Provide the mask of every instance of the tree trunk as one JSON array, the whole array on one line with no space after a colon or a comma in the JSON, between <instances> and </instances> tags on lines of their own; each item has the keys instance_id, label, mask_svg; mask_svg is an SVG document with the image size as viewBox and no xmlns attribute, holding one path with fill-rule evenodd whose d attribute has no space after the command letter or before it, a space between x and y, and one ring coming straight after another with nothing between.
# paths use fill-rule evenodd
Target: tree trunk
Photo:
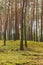
<instances>
[{"instance_id":1,"label":"tree trunk","mask_svg":"<svg viewBox=\"0 0 43 65\"><path fill-rule=\"evenodd\" d=\"M24 0L23 1L22 12L21 24L21 39L20 46L20 50L24 50L23 45L23 20L24 22L23 17L24 5Z\"/></svg>"},{"instance_id":2,"label":"tree trunk","mask_svg":"<svg viewBox=\"0 0 43 65\"><path fill-rule=\"evenodd\" d=\"M42 41L42 28L43 16L43 0L42 1L42 6L41 11L42 9L41 14L41 43Z\"/></svg>"},{"instance_id":3,"label":"tree trunk","mask_svg":"<svg viewBox=\"0 0 43 65\"><path fill-rule=\"evenodd\" d=\"M27 8L26 10L27 6L27 0L26 0L24 6L25 10L24 17L24 29L25 41L25 46L27 49L27 44L26 33L26 12Z\"/></svg>"},{"instance_id":4,"label":"tree trunk","mask_svg":"<svg viewBox=\"0 0 43 65\"><path fill-rule=\"evenodd\" d=\"M8 10L7 19L6 16L6 0L5 1L5 17L6 19L5 22L4 34L4 47L6 44L6 28L7 30L8 21L9 19L8 20L9 14L9 8L10 4L9 2L8 8ZM10 0L8 1L10 2Z\"/></svg>"},{"instance_id":5,"label":"tree trunk","mask_svg":"<svg viewBox=\"0 0 43 65\"><path fill-rule=\"evenodd\" d=\"M19 40L19 24L17 20L17 0L15 0L15 40Z\"/></svg>"},{"instance_id":6,"label":"tree trunk","mask_svg":"<svg viewBox=\"0 0 43 65\"><path fill-rule=\"evenodd\" d=\"M38 8L38 0L36 2L36 41L38 41L37 32L37 22L38 24L37 17L38 12L37 14Z\"/></svg>"}]
</instances>

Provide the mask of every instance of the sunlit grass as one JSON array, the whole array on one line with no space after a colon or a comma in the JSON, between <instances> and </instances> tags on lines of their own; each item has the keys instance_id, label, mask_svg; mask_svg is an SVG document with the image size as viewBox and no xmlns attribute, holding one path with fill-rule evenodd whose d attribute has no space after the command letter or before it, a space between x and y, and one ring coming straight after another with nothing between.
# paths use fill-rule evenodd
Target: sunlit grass
<instances>
[{"instance_id":1,"label":"sunlit grass","mask_svg":"<svg viewBox=\"0 0 43 65\"><path fill-rule=\"evenodd\" d=\"M42 64L43 65L43 42L34 42L34 41L32 41L30 42L30 41L27 41L27 44L28 44L28 48L23 51L20 51L20 46L19 45L20 45L20 41L17 40L17 41L13 41L12 39L11 41L6 41L6 46L3 46L4 45L4 41L0 41L0 65L16 65L16 64L25 65L26 64L26 65L41 65ZM25 45L24 45L25 46ZM25 48L25 47L24 48Z\"/></svg>"}]
</instances>

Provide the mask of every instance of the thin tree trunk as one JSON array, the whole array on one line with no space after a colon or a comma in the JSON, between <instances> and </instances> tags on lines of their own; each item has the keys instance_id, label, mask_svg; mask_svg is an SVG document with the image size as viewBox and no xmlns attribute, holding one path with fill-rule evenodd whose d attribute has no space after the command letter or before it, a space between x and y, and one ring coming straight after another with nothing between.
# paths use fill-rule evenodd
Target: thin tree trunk
<instances>
[{"instance_id":1,"label":"thin tree trunk","mask_svg":"<svg viewBox=\"0 0 43 65\"><path fill-rule=\"evenodd\" d=\"M8 22L9 18L8 20L9 14L9 7L10 3L8 6L8 10L7 19L6 16L6 0L5 1L5 19L6 17L5 23L4 34L4 46L6 46L6 31L8 23ZM10 1L11 0L9 0L9 1Z\"/></svg>"},{"instance_id":2,"label":"thin tree trunk","mask_svg":"<svg viewBox=\"0 0 43 65\"><path fill-rule=\"evenodd\" d=\"M37 17L38 12L37 14L38 8L38 0L36 2L36 41L38 41L37 32L37 22L38 24Z\"/></svg>"},{"instance_id":3,"label":"thin tree trunk","mask_svg":"<svg viewBox=\"0 0 43 65\"><path fill-rule=\"evenodd\" d=\"M43 16L43 0L42 0L42 4L41 13L41 43L42 41L42 28Z\"/></svg>"},{"instance_id":4,"label":"thin tree trunk","mask_svg":"<svg viewBox=\"0 0 43 65\"><path fill-rule=\"evenodd\" d=\"M1 14L1 10L0 13L0 40L2 40L2 33L1 35L2 29L2 23Z\"/></svg>"},{"instance_id":5,"label":"thin tree trunk","mask_svg":"<svg viewBox=\"0 0 43 65\"><path fill-rule=\"evenodd\" d=\"M24 19L24 28L25 40L25 46L27 49L27 44L26 33L26 12L27 8L26 10L27 6L27 0L26 0L24 6L25 4L24 9L25 7Z\"/></svg>"},{"instance_id":6,"label":"thin tree trunk","mask_svg":"<svg viewBox=\"0 0 43 65\"><path fill-rule=\"evenodd\" d=\"M19 40L19 24L17 20L17 0L15 0L15 40Z\"/></svg>"},{"instance_id":7,"label":"thin tree trunk","mask_svg":"<svg viewBox=\"0 0 43 65\"><path fill-rule=\"evenodd\" d=\"M8 37L10 41L11 39L11 23L10 12L10 0L9 1L9 5L8 8L9 6L8 11L9 11L8 14L9 12L8 16L8 20L9 24L8 23L9 27L9 36Z\"/></svg>"},{"instance_id":8,"label":"thin tree trunk","mask_svg":"<svg viewBox=\"0 0 43 65\"><path fill-rule=\"evenodd\" d=\"M24 5L24 0L23 1L22 9L22 13L21 24L21 39L20 46L20 50L24 50L23 45L23 17Z\"/></svg>"},{"instance_id":9,"label":"thin tree trunk","mask_svg":"<svg viewBox=\"0 0 43 65\"><path fill-rule=\"evenodd\" d=\"M5 1L5 22L4 33L4 46L6 46L6 30L7 26L6 19L6 0ZM7 19L8 19L8 18L7 17Z\"/></svg>"}]
</instances>

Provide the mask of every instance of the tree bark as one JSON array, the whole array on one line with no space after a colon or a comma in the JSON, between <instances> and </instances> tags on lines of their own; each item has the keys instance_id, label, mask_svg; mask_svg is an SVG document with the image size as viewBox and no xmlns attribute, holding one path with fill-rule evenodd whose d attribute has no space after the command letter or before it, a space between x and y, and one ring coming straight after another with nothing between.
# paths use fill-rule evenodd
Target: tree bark
<instances>
[{"instance_id":1,"label":"tree bark","mask_svg":"<svg viewBox=\"0 0 43 65\"><path fill-rule=\"evenodd\" d=\"M24 5L24 0L23 1L22 4L23 2L22 9L22 13L21 24L21 39L20 46L20 50L24 50L23 45L23 20L24 22L23 17Z\"/></svg>"}]
</instances>

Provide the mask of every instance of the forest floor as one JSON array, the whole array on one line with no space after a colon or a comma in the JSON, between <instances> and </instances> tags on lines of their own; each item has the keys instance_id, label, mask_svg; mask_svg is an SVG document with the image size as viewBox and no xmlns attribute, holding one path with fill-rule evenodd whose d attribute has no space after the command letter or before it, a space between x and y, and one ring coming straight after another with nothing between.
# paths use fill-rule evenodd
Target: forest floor
<instances>
[{"instance_id":1,"label":"forest floor","mask_svg":"<svg viewBox=\"0 0 43 65\"><path fill-rule=\"evenodd\" d=\"M25 47L24 48L25 50L21 51L19 50L20 46L20 41L8 41L6 42L6 46L3 46L3 41L0 41L0 65L43 65L43 42L36 42L30 41L32 42L28 41L27 40L28 46L28 48L26 50Z\"/></svg>"}]
</instances>

